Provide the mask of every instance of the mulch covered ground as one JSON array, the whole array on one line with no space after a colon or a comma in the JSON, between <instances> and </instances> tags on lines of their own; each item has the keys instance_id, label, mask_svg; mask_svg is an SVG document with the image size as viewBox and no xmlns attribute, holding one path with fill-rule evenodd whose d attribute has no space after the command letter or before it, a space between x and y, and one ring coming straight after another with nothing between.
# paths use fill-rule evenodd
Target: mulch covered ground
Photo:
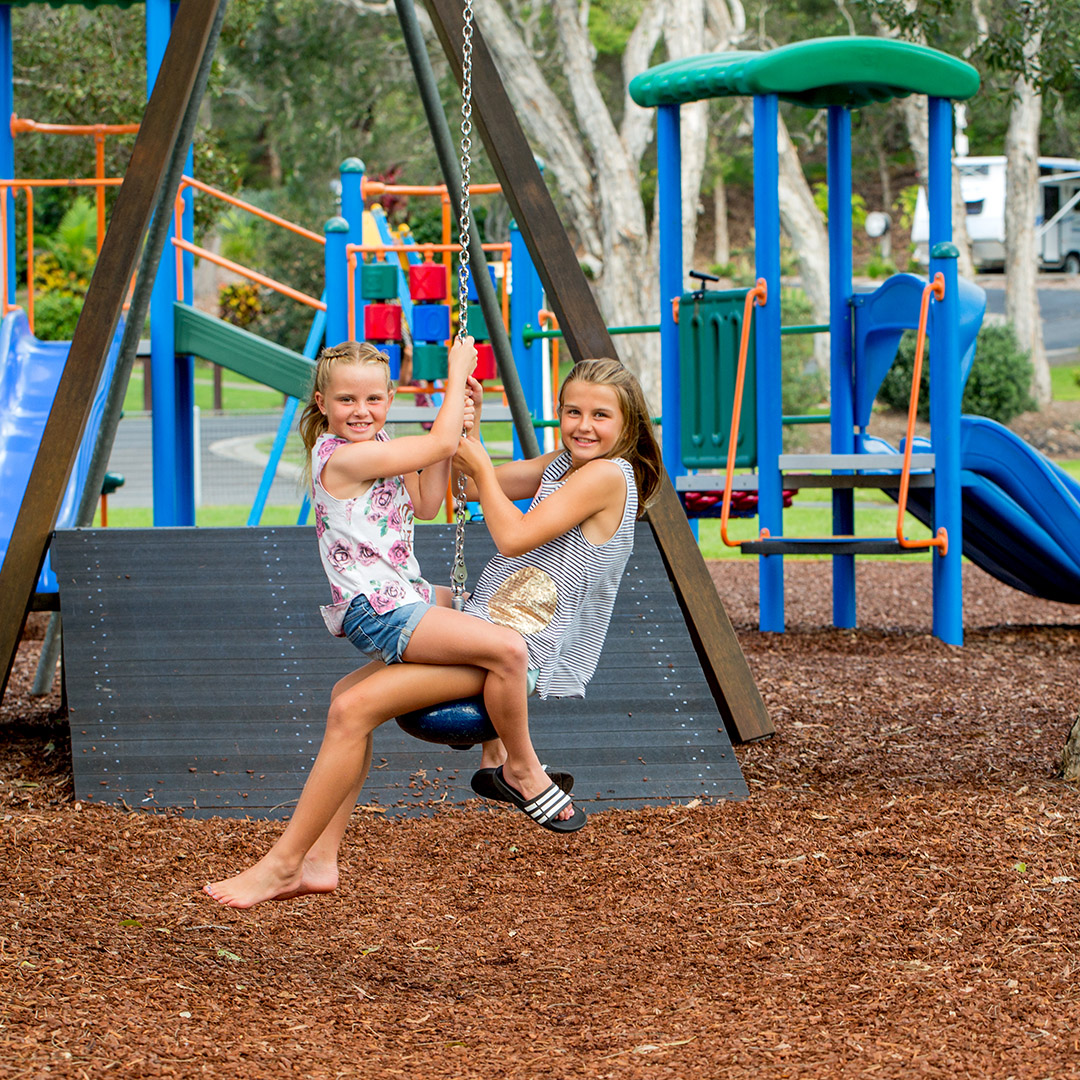
<instances>
[{"instance_id":1,"label":"mulch covered ground","mask_svg":"<svg viewBox=\"0 0 1080 1080\"><path fill-rule=\"evenodd\" d=\"M1080 610L1026 598L969 569L966 580L967 646L952 648L931 638L928 565L860 563L860 631L831 630L828 563L788 565L788 635L756 633L756 569L750 561L712 566L778 730L777 737L737 751L752 794L747 802L602 813L570 840L547 835L508 810L476 807L394 822L359 812L344 849L343 884L336 894L234 912L215 907L198 887L265 851L281 824L144 815L74 804L59 700L26 698L38 646L27 640L3 712L0 799L0 1077L326 1077L535 1078L902 1077L1055 1078L1080 1076L1080 810L1077 787L1056 779L1064 738L1080 706Z\"/></svg>"}]
</instances>

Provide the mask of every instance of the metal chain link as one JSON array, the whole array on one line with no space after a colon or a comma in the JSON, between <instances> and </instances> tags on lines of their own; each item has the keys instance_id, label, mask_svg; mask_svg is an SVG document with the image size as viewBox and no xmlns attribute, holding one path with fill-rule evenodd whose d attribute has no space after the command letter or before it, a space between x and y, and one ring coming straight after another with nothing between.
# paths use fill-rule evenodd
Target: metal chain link
<instances>
[{"instance_id":1,"label":"metal chain link","mask_svg":"<svg viewBox=\"0 0 1080 1080\"><path fill-rule=\"evenodd\" d=\"M463 19L461 135L461 193L459 223L459 236L460 248L458 278L459 321L458 340L464 339L468 333L468 287L470 275L470 245L471 223L470 186L472 111L472 49L473 17L472 0L464 0ZM458 473L454 502L456 518L454 559L451 577L452 604L455 609L462 610L464 605L464 589L467 577L464 555L466 500L466 478L464 473Z\"/></svg>"}]
</instances>

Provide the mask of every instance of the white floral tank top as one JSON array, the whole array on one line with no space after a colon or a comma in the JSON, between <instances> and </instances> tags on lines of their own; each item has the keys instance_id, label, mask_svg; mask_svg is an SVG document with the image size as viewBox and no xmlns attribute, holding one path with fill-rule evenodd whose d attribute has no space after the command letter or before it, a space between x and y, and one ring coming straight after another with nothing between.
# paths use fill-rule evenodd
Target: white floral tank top
<instances>
[{"instance_id":1,"label":"white floral tank top","mask_svg":"<svg viewBox=\"0 0 1080 1080\"><path fill-rule=\"evenodd\" d=\"M432 601L432 588L421 576L413 548L414 516L411 498L401 475L375 479L361 496L344 500L337 499L321 485L321 472L334 451L348 441L327 432L318 439L312 451L312 503L322 564L331 588L332 604L320 607L325 623L332 634L343 637L342 624L350 601L362 593L379 615L403 605ZM382 442L390 439L383 430L376 436Z\"/></svg>"}]
</instances>

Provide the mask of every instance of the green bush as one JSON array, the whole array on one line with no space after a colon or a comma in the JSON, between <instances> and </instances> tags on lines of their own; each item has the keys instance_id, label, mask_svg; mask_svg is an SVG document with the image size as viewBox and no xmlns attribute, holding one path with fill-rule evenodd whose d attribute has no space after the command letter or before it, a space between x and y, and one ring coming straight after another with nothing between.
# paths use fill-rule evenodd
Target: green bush
<instances>
[{"instance_id":1,"label":"green bush","mask_svg":"<svg viewBox=\"0 0 1080 1080\"><path fill-rule=\"evenodd\" d=\"M963 397L961 407L963 412L987 417L1004 424L1021 413L1036 408L1029 392L1033 371L1028 354L1020 349L1010 324L983 326L979 333L975 358ZM914 362L916 333L907 330L901 340L894 363L878 391L877 399L888 406L906 411L909 403ZM924 355L917 415L922 419L929 419L928 350Z\"/></svg>"},{"instance_id":2,"label":"green bush","mask_svg":"<svg viewBox=\"0 0 1080 1080\"><path fill-rule=\"evenodd\" d=\"M74 296L52 291L36 298L34 308L34 333L40 340L65 341L72 339L75 327L84 302L84 296Z\"/></svg>"},{"instance_id":3,"label":"green bush","mask_svg":"<svg viewBox=\"0 0 1080 1080\"><path fill-rule=\"evenodd\" d=\"M782 410L785 415L801 415L820 402L825 395L825 381L814 360L813 337L809 335L785 335L781 340L782 396ZM785 326L806 325L814 322L812 306L802 289L781 288L781 324Z\"/></svg>"}]
</instances>

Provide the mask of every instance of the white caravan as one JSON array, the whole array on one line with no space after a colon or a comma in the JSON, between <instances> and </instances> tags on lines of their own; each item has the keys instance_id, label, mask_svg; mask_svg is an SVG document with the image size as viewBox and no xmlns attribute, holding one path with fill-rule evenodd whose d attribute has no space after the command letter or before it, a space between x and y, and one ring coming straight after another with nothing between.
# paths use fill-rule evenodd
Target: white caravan
<instances>
[{"instance_id":1,"label":"white caravan","mask_svg":"<svg viewBox=\"0 0 1080 1080\"><path fill-rule=\"evenodd\" d=\"M1080 274L1080 159L1039 157L1041 196L1040 211L1036 219L1036 242L1041 268L1060 269L1072 274ZM1003 155L982 157L959 157L955 159L961 178L961 188L967 211L966 224L972 247L973 260L978 268L1002 268L1005 258L1005 218L1006 160ZM928 261L928 213L924 188L919 189L911 235L916 259L923 263Z\"/></svg>"}]
</instances>

